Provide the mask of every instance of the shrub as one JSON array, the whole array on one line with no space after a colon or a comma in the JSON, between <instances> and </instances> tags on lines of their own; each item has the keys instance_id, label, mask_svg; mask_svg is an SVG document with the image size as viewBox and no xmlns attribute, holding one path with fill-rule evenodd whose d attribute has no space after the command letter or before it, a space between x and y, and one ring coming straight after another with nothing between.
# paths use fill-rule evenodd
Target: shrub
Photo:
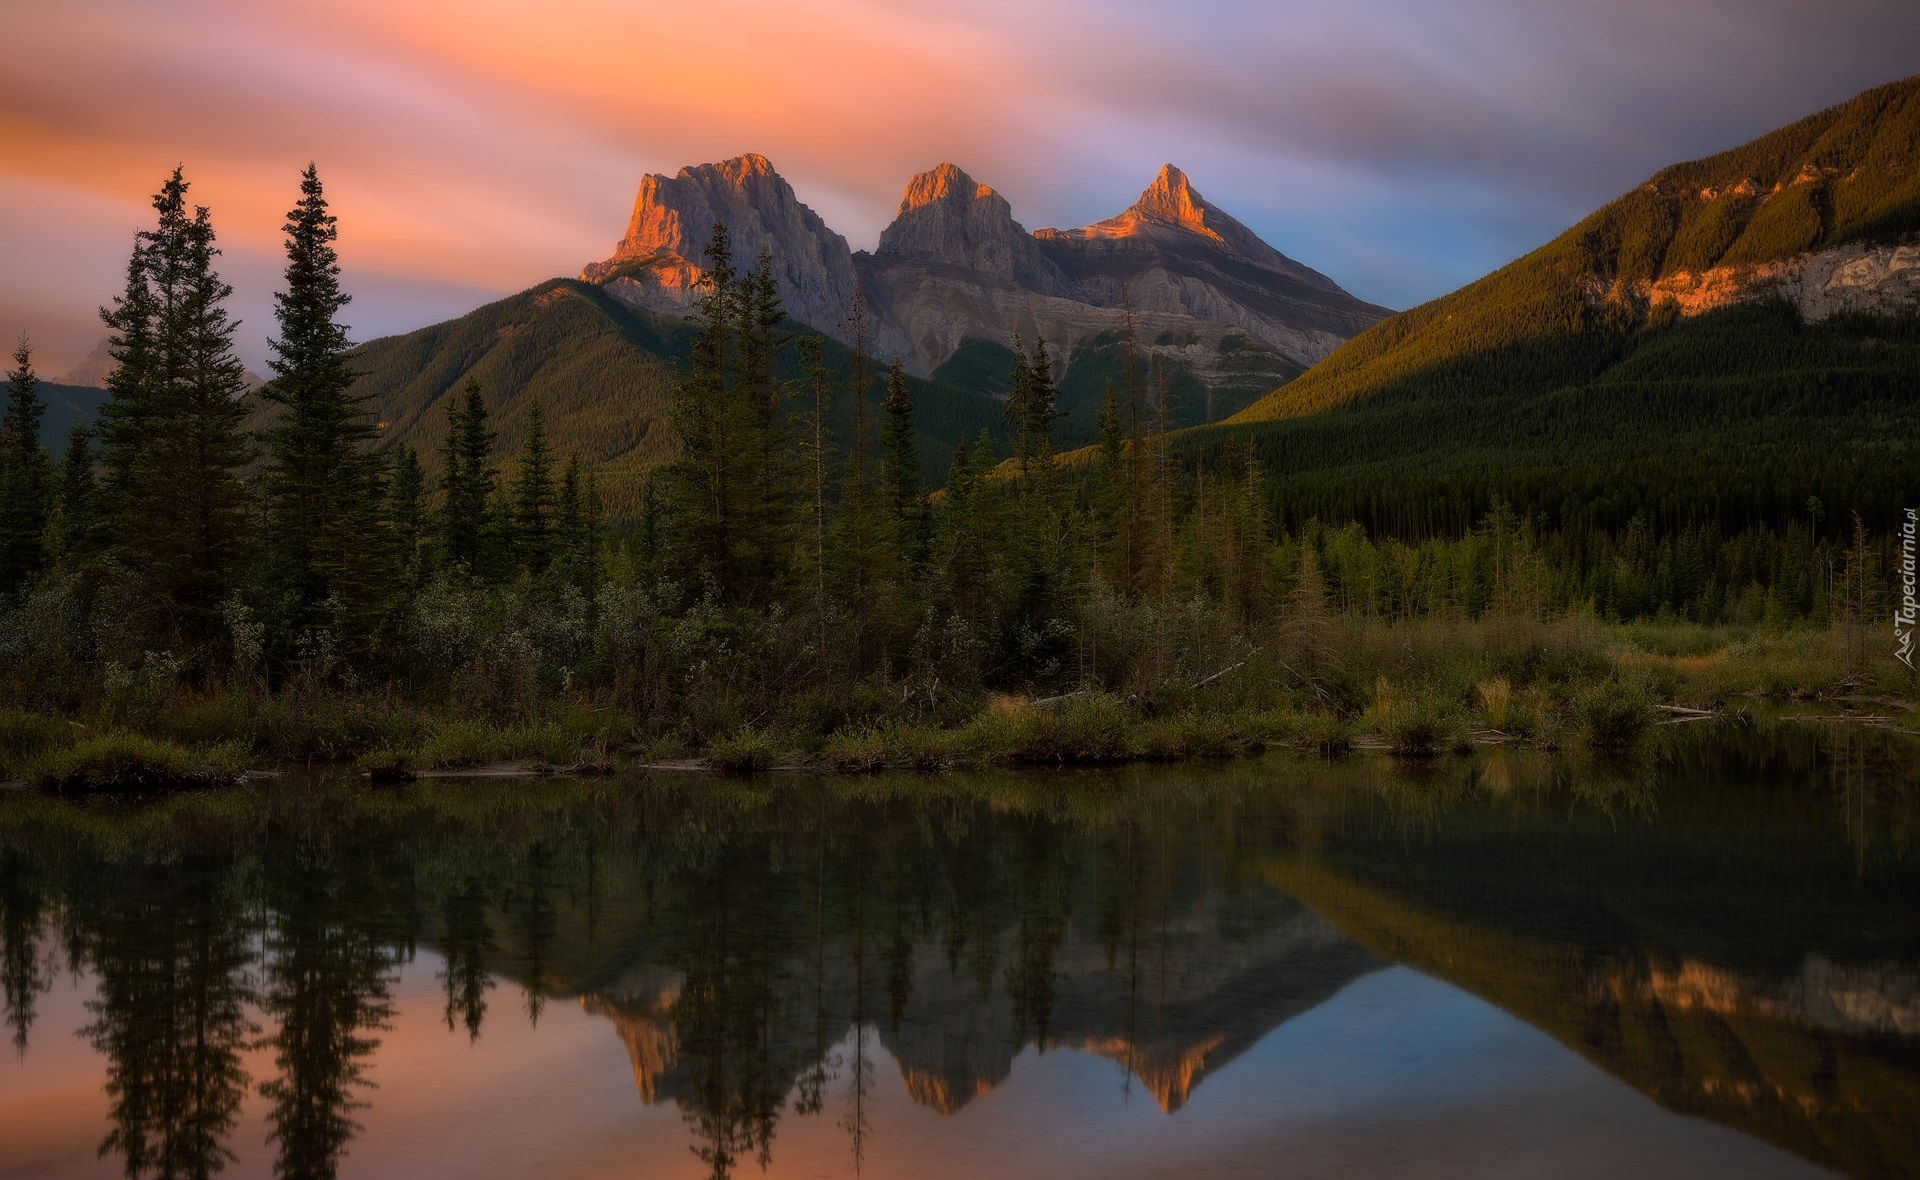
<instances>
[{"instance_id":1,"label":"shrub","mask_svg":"<svg viewBox=\"0 0 1920 1180\"><path fill-rule=\"evenodd\" d=\"M1430 758L1453 745L1459 729L1453 711L1432 693L1416 693L1397 697L1379 716L1379 723L1389 748L1396 756L1410 758Z\"/></svg>"},{"instance_id":2,"label":"shrub","mask_svg":"<svg viewBox=\"0 0 1920 1180\"><path fill-rule=\"evenodd\" d=\"M0 779L10 778L46 752L59 746L71 743L80 731L67 723L38 713L16 710L0 710Z\"/></svg>"},{"instance_id":3,"label":"shrub","mask_svg":"<svg viewBox=\"0 0 1920 1180\"><path fill-rule=\"evenodd\" d=\"M35 763L30 777L38 784L55 790L96 792L227 785L241 780L243 750L231 742L195 752L174 744L116 730L49 753Z\"/></svg>"},{"instance_id":4,"label":"shrub","mask_svg":"<svg viewBox=\"0 0 1920 1180\"><path fill-rule=\"evenodd\" d=\"M1587 686L1575 696L1574 713L1586 742L1592 748L1604 750L1622 750L1632 747L1646 733L1653 720L1653 711L1646 687L1639 681L1623 676Z\"/></svg>"},{"instance_id":5,"label":"shrub","mask_svg":"<svg viewBox=\"0 0 1920 1180\"><path fill-rule=\"evenodd\" d=\"M1510 681L1503 677L1479 682L1476 689L1478 697L1481 702L1484 718L1488 727L1495 730L1506 731L1511 717L1510 707L1512 695L1512 687Z\"/></svg>"},{"instance_id":6,"label":"shrub","mask_svg":"<svg viewBox=\"0 0 1920 1180\"><path fill-rule=\"evenodd\" d=\"M771 735L749 725L743 725L732 734L709 743L706 758L708 764L716 769L728 774L751 774L766 770L771 764L778 750Z\"/></svg>"},{"instance_id":7,"label":"shrub","mask_svg":"<svg viewBox=\"0 0 1920 1180\"><path fill-rule=\"evenodd\" d=\"M1352 752L1355 728L1352 722L1334 713L1321 713L1311 717L1302 728L1303 735L1310 748L1324 757L1331 758L1344 756Z\"/></svg>"}]
</instances>

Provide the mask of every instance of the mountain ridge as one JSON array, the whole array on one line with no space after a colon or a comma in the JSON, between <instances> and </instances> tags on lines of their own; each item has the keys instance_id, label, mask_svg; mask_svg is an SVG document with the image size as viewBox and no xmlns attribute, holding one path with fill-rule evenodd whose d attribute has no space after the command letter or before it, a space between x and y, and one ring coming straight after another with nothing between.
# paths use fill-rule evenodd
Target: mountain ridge
<instances>
[{"instance_id":1,"label":"mountain ridge","mask_svg":"<svg viewBox=\"0 0 1920 1180\"><path fill-rule=\"evenodd\" d=\"M1019 337L1045 336L1068 369L1079 349L1124 333L1133 314L1159 317L1133 336L1143 352L1189 370L1207 390L1206 413L1219 401L1231 410L1255 395L1238 371L1245 356L1222 358L1251 348L1268 356L1265 372L1285 379L1388 312L1350 296L1329 278L1288 258L1195 192L1184 173L1168 164L1128 210L1080 231L1025 231L1003 195L948 161L912 178L875 251L855 253L797 198L764 156L752 155L643 178L627 233L610 258L583 268L580 277L635 305L670 314L690 306L703 266L700 253L716 220L730 224L737 260L769 242L778 261L781 294L792 317L844 342L849 340L847 273L855 275L869 310L868 344L879 357L898 356L911 373L929 377L972 344L1009 351Z\"/></svg>"}]
</instances>

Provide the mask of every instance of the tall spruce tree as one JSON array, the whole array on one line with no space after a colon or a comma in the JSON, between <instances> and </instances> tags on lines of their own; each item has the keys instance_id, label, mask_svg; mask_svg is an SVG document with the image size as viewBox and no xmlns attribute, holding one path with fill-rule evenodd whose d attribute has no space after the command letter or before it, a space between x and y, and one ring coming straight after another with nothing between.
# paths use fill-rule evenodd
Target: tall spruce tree
<instances>
[{"instance_id":1,"label":"tall spruce tree","mask_svg":"<svg viewBox=\"0 0 1920 1180\"><path fill-rule=\"evenodd\" d=\"M29 341L22 335L12 355L15 367L9 372L4 424L0 426L0 598L13 598L23 593L44 568L47 558L45 543L48 520L53 508L54 484L52 463L38 436L45 406L39 397Z\"/></svg>"},{"instance_id":2,"label":"tall spruce tree","mask_svg":"<svg viewBox=\"0 0 1920 1180\"><path fill-rule=\"evenodd\" d=\"M754 270L743 274L734 264L726 225L716 222L705 253L707 267L696 317L699 323L687 369L677 387L672 418L682 442L681 454L666 471L667 517L681 564L709 578L727 597L752 604L772 601L781 591L789 547L789 474L785 424L776 412L783 392L776 376L780 340L775 330L783 318L770 255L763 251Z\"/></svg>"},{"instance_id":3,"label":"tall spruce tree","mask_svg":"<svg viewBox=\"0 0 1920 1180\"><path fill-rule=\"evenodd\" d=\"M556 539L554 535L556 510L551 451L547 443L541 406L537 399L529 404L526 431L513 480L513 520L517 558L536 576L546 572L553 559Z\"/></svg>"},{"instance_id":4,"label":"tall spruce tree","mask_svg":"<svg viewBox=\"0 0 1920 1180\"><path fill-rule=\"evenodd\" d=\"M426 481L416 450L411 445L401 444L395 448L391 481L386 501L388 539L393 551L394 565L403 589L409 591L419 587L424 573L424 544L427 539L428 524L424 504Z\"/></svg>"},{"instance_id":5,"label":"tall spruce tree","mask_svg":"<svg viewBox=\"0 0 1920 1180\"><path fill-rule=\"evenodd\" d=\"M357 641L364 641L390 589L381 499L384 462L370 448L378 433L367 409L369 394L354 392L356 376L345 356L350 346L346 327L335 318L351 297L340 289L336 249L337 220L330 212L314 165L302 173L300 199L287 215L285 287L275 297L280 336L271 342L273 378L260 393L284 410L265 433L266 572L282 642L291 645L300 634L334 621L332 610L344 611Z\"/></svg>"},{"instance_id":6,"label":"tall spruce tree","mask_svg":"<svg viewBox=\"0 0 1920 1180\"><path fill-rule=\"evenodd\" d=\"M442 505L439 524L442 556L451 567L476 577L490 576L494 563L491 547L494 531L489 522L496 473L491 461L496 434L488 425L485 399L479 380L469 377L461 392L448 400L448 434L443 448Z\"/></svg>"},{"instance_id":7,"label":"tall spruce tree","mask_svg":"<svg viewBox=\"0 0 1920 1180\"><path fill-rule=\"evenodd\" d=\"M681 566L709 578L724 591L736 583L734 531L739 511L735 463L740 431L732 401L732 357L738 341L737 279L726 225L716 221L704 253L706 271L696 313L699 326L690 351L688 368L676 385L670 419L681 440L681 452L663 473L664 515L670 545Z\"/></svg>"},{"instance_id":8,"label":"tall spruce tree","mask_svg":"<svg viewBox=\"0 0 1920 1180\"><path fill-rule=\"evenodd\" d=\"M218 252L208 210L203 205L188 214L186 181L177 167L154 199L157 227L139 232L124 295L103 312L117 369L101 421L111 541L178 639L197 649L213 638L219 608L240 577L250 542L243 472L254 456L241 427L248 413L243 369L233 352L234 323L223 307L232 290L212 268Z\"/></svg>"},{"instance_id":9,"label":"tall spruce tree","mask_svg":"<svg viewBox=\"0 0 1920 1180\"><path fill-rule=\"evenodd\" d=\"M882 483L888 509L905 538L909 530L910 519L920 495L920 475L913 404L900 363L896 357L889 370L883 435Z\"/></svg>"},{"instance_id":10,"label":"tall spruce tree","mask_svg":"<svg viewBox=\"0 0 1920 1180\"><path fill-rule=\"evenodd\" d=\"M76 423L70 430L61 465L58 529L54 530L57 535L58 550L53 557L82 555L92 550L97 530L94 517L95 503L97 499L92 434L87 425Z\"/></svg>"},{"instance_id":11,"label":"tall spruce tree","mask_svg":"<svg viewBox=\"0 0 1920 1180\"><path fill-rule=\"evenodd\" d=\"M562 473L555 511L555 565L562 580L575 587L590 604L596 600L599 580L599 553L598 538L601 507L593 473L582 468L577 455L570 455Z\"/></svg>"}]
</instances>

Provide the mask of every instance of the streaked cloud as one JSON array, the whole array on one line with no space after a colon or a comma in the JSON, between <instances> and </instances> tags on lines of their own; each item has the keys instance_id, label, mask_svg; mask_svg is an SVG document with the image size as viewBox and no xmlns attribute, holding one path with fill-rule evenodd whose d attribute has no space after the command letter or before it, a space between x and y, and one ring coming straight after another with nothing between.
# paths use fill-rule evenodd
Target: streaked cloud
<instances>
[{"instance_id":1,"label":"streaked cloud","mask_svg":"<svg viewBox=\"0 0 1920 1180\"><path fill-rule=\"evenodd\" d=\"M281 224L300 166L318 160L341 220L358 336L407 329L577 267L609 250L641 173L761 150L856 248L874 242L909 174L949 158L1003 191L1028 226L1080 224L1116 212L1166 159L1182 163L1205 193L1285 249L1374 300L1408 306L1506 262L1663 164L1727 146L1919 66L1920 8L1904 0L1209 0L1175 5L1134 0L705 0L701 3L314 0L294 6L223 0L45 0L8 14L11 54L0 84L0 331L31 330L51 371L73 362L100 334L91 309L112 295L149 194L177 161L215 215L253 364L263 355Z\"/></svg>"}]
</instances>

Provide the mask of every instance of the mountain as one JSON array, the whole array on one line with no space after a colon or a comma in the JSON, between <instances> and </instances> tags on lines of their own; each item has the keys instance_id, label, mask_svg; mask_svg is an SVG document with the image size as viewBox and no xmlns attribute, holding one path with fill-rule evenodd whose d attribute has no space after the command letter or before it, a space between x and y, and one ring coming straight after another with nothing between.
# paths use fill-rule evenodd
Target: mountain
<instances>
[{"instance_id":1,"label":"mountain","mask_svg":"<svg viewBox=\"0 0 1920 1180\"><path fill-rule=\"evenodd\" d=\"M610 258L586 267L580 277L635 307L682 314L695 298L707 236L716 220L729 224L737 259L772 250L782 299L793 318L845 342L853 285L858 280L870 317L870 348L880 358L899 357L909 372L982 393L1001 394L1016 338L1046 338L1059 369L1064 438L1088 439L1109 378L1125 386L1125 340L1129 324L1138 350L1135 378L1142 387L1157 362L1181 423L1215 422L1285 380L1387 313L1348 295L1330 280L1290 260L1199 196L1179 171L1168 165L1135 205L1117 217L1080 230L1028 232L1014 219L1009 201L950 162L914 178L874 252L852 253L762 157L752 155L643 178L628 230Z\"/></svg>"},{"instance_id":2,"label":"mountain","mask_svg":"<svg viewBox=\"0 0 1920 1180\"><path fill-rule=\"evenodd\" d=\"M1456 292L1375 325L1220 427L1194 432L1179 444L1191 451L1218 451L1253 440L1267 470L1281 473L1288 514L1352 520L1386 530L1456 529L1498 493L1560 517L1622 528L1633 518L1712 521L1729 530L1794 519L1810 496L1879 514L1920 497L1920 402L1920 155L1920 77L1878 88L1722 154L1669 167L1529 255Z\"/></svg>"},{"instance_id":3,"label":"mountain","mask_svg":"<svg viewBox=\"0 0 1920 1180\"><path fill-rule=\"evenodd\" d=\"M37 388L37 395L46 407L40 426L40 441L58 458L65 450L73 426L90 424L95 420L108 395L106 389L91 385L79 385L64 381L60 383L41 382Z\"/></svg>"},{"instance_id":4,"label":"mountain","mask_svg":"<svg viewBox=\"0 0 1920 1180\"><path fill-rule=\"evenodd\" d=\"M736 264L750 268L762 249L772 253L782 302L791 318L839 336L853 296L855 278L848 244L795 196L794 191L763 156L750 154L726 162L682 168L674 178L648 174L642 181L626 233L608 260L585 267L580 279L600 285L624 303L671 315L682 315L692 309L704 271L703 254L715 223L726 223Z\"/></svg>"},{"instance_id":5,"label":"mountain","mask_svg":"<svg viewBox=\"0 0 1920 1180\"><path fill-rule=\"evenodd\" d=\"M110 354L110 339L103 337L79 364L58 379L63 385L104 388L107 380L116 366Z\"/></svg>"},{"instance_id":6,"label":"mountain","mask_svg":"<svg viewBox=\"0 0 1920 1180\"><path fill-rule=\"evenodd\" d=\"M1132 207L1115 217L1080 230L1039 230L1035 237L1044 252L1072 282L1085 300L1104 307L1119 307L1125 287L1136 312L1159 312L1236 325L1291 359L1311 364L1386 315L1387 310L1354 299L1329 278L1286 257L1196 192L1183 172L1168 163Z\"/></svg>"},{"instance_id":7,"label":"mountain","mask_svg":"<svg viewBox=\"0 0 1920 1180\"><path fill-rule=\"evenodd\" d=\"M557 278L451 321L361 345L351 356L380 424L382 448L404 442L418 448L429 471L437 471L446 429L445 397L473 377L486 389L502 457L516 452L523 438L528 403L539 400L555 450L577 455L596 471L609 516L617 520L637 516L644 473L671 458L678 447L668 422L676 368L686 353L690 330L682 319L659 316L611 296L603 285ZM910 384L915 401L924 479L941 480L955 443L986 428L1001 429L1002 409L987 398L915 378ZM830 366L845 372L850 358L845 348L830 343L826 358ZM876 370L868 398L878 405L882 374ZM273 412L265 406L255 415L255 429Z\"/></svg>"}]
</instances>

